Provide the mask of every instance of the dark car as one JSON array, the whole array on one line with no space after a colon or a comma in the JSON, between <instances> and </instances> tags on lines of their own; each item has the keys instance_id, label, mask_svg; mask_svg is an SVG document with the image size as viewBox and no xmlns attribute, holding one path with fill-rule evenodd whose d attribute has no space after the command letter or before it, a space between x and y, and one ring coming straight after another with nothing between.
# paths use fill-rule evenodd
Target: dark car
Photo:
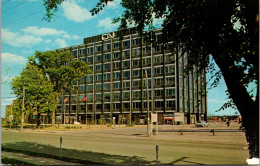
<instances>
[{"instance_id":1,"label":"dark car","mask_svg":"<svg viewBox=\"0 0 260 166\"><path fill-rule=\"evenodd\" d=\"M210 125L205 121L197 121L195 124L196 127L208 127Z\"/></svg>"}]
</instances>

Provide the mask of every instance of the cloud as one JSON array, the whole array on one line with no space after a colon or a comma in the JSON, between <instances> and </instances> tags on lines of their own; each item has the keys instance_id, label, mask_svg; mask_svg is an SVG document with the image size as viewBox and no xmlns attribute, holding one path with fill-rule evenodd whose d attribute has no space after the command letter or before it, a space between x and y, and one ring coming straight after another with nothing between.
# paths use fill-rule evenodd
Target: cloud
<instances>
[{"instance_id":1,"label":"cloud","mask_svg":"<svg viewBox=\"0 0 260 166\"><path fill-rule=\"evenodd\" d=\"M41 36L54 35L59 35L66 34L66 32L61 30L60 31L52 28L39 28L35 26L30 26L24 29L21 30L25 33L30 34L37 36Z\"/></svg>"},{"instance_id":2,"label":"cloud","mask_svg":"<svg viewBox=\"0 0 260 166\"><path fill-rule=\"evenodd\" d=\"M227 102L226 100L222 100L214 99L208 99L208 103L223 103L223 104Z\"/></svg>"},{"instance_id":3,"label":"cloud","mask_svg":"<svg viewBox=\"0 0 260 166\"><path fill-rule=\"evenodd\" d=\"M114 9L120 7L120 4L121 0L115 0L113 1L109 1L107 4L107 8L112 9Z\"/></svg>"},{"instance_id":4,"label":"cloud","mask_svg":"<svg viewBox=\"0 0 260 166\"><path fill-rule=\"evenodd\" d=\"M19 56L15 54L7 53L2 53L1 55L2 63L6 64L19 65L25 65L27 61L27 59L22 56Z\"/></svg>"},{"instance_id":5,"label":"cloud","mask_svg":"<svg viewBox=\"0 0 260 166\"><path fill-rule=\"evenodd\" d=\"M61 6L62 6L62 7L64 11L64 17L67 18L67 19L78 23L79 22L83 22L87 20L89 20L95 17L93 16L92 16L90 12L85 8L83 8L79 6L74 2L64 1Z\"/></svg>"},{"instance_id":6,"label":"cloud","mask_svg":"<svg viewBox=\"0 0 260 166\"><path fill-rule=\"evenodd\" d=\"M67 45L65 39L56 39L55 41L55 45L56 44L61 48L67 47Z\"/></svg>"},{"instance_id":7,"label":"cloud","mask_svg":"<svg viewBox=\"0 0 260 166\"><path fill-rule=\"evenodd\" d=\"M14 77L15 79L15 76L5 76L1 75L1 81L2 85L5 84L7 84L11 82ZM2 72L2 74L3 74L3 73Z\"/></svg>"},{"instance_id":8,"label":"cloud","mask_svg":"<svg viewBox=\"0 0 260 166\"><path fill-rule=\"evenodd\" d=\"M49 39L44 42L47 44L51 43L51 40Z\"/></svg>"},{"instance_id":9,"label":"cloud","mask_svg":"<svg viewBox=\"0 0 260 166\"><path fill-rule=\"evenodd\" d=\"M31 47L33 45L39 44L43 39L39 37L37 37L30 35L23 35L16 32L12 32L7 29L3 28L2 31L2 41L5 43L15 47Z\"/></svg>"},{"instance_id":10,"label":"cloud","mask_svg":"<svg viewBox=\"0 0 260 166\"><path fill-rule=\"evenodd\" d=\"M112 20L110 18L106 17L106 18L102 20L98 20L98 24L97 27L103 27L105 31L106 30L109 31L113 31L114 29L115 28L119 26L119 23L113 24L112 25Z\"/></svg>"},{"instance_id":11,"label":"cloud","mask_svg":"<svg viewBox=\"0 0 260 166\"><path fill-rule=\"evenodd\" d=\"M67 34L62 36L65 38L72 39L77 40L75 39L79 39L81 38L77 35L69 35Z\"/></svg>"}]
</instances>

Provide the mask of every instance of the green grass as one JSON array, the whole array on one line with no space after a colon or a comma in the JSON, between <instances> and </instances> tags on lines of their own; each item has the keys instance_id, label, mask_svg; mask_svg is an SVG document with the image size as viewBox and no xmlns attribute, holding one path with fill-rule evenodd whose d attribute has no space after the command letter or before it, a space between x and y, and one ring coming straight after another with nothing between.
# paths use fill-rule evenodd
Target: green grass
<instances>
[{"instance_id":1,"label":"green grass","mask_svg":"<svg viewBox=\"0 0 260 166\"><path fill-rule=\"evenodd\" d=\"M34 164L30 164L30 163L18 160L5 157L1 157L2 164L6 164L17 165L32 165Z\"/></svg>"}]
</instances>

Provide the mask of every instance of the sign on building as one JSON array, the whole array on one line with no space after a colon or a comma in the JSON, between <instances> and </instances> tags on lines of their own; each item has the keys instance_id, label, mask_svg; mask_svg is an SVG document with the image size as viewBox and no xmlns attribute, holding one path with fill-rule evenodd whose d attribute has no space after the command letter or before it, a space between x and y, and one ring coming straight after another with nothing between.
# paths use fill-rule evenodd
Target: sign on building
<instances>
[{"instance_id":1,"label":"sign on building","mask_svg":"<svg viewBox=\"0 0 260 166\"><path fill-rule=\"evenodd\" d=\"M175 122L184 122L184 113L174 113L174 118Z\"/></svg>"},{"instance_id":2,"label":"sign on building","mask_svg":"<svg viewBox=\"0 0 260 166\"><path fill-rule=\"evenodd\" d=\"M102 40L114 38L115 37L115 33L113 31L112 33L102 34Z\"/></svg>"}]
</instances>

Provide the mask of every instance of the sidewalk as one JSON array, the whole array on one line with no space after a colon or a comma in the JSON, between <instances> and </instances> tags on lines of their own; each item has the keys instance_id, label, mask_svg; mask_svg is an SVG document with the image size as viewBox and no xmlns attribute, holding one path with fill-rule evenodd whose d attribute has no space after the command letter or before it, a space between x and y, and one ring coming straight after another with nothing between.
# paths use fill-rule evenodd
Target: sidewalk
<instances>
[{"instance_id":1,"label":"sidewalk","mask_svg":"<svg viewBox=\"0 0 260 166\"><path fill-rule=\"evenodd\" d=\"M30 156L25 154L2 151L1 153L2 157L6 157L11 159L15 159L21 161L23 161L29 163L33 165L80 165L82 164L76 163L67 162L63 161L49 158L42 157Z\"/></svg>"}]
</instances>

